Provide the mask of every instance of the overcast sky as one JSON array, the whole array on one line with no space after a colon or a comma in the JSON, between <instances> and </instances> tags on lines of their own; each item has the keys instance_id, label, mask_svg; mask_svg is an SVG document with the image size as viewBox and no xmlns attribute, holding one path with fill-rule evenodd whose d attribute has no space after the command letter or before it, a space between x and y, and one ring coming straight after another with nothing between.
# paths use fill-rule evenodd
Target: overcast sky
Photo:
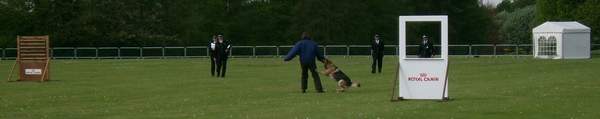
<instances>
[{"instance_id":1,"label":"overcast sky","mask_svg":"<svg viewBox=\"0 0 600 119\"><path fill-rule=\"evenodd\" d=\"M487 4L491 4L496 5L500 3L501 2L503 1L501 0L479 0L482 2L480 3Z\"/></svg>"}]
</instances>

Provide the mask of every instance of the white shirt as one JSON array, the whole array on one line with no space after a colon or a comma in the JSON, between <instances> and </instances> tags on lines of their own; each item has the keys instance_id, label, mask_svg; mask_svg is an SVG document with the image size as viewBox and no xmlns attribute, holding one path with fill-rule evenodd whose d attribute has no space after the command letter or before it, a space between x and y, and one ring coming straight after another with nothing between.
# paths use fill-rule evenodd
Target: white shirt
<instances>
[{"instance_id":1,"label":"white shirt","mask_svg":"<svg viewBox=\"0 0 600 119\"><path fill-rule=\"evenodd\" d=\"M216 45L214 44L216 43L211 43L210 46L211 49L214 50L215 50Z\"/></svg>"}]
</instances>

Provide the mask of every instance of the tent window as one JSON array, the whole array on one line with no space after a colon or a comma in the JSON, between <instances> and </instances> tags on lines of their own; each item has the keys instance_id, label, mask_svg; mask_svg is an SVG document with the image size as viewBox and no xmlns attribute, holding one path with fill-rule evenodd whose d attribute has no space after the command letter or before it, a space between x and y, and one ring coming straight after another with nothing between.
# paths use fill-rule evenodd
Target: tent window
<instances>
[{"instance_id":1,"label":"tent window","mask_svg":"<svg viewBox=\"0 0 600 119\"><path fill-rule=\"evenodd\" d=\"M548 45L549 50L548 53L549 56L557 56L557 40L555 36L550 36L548 39L549 44Z\"/></svg>"},{"instance_id":2,"label":"tent window","mask_svg":"<svg viewBox=\"0 0 600 119\"><path fill-rule=\"evenodd\" d=\"M547 42L546 37L542 36L539 38L538 39L538 43L537 47L538 45L538 49L537 52L538 50L538 55L543 56L541 55L545 55L545 48L544 50L545 46L545 42L546 40Z\"/></svg>"},{"instance_id":3,"label":"tent window","mask_svg":"<svg viewBox=\"0 0 600 119\"><path fill-rule=\"evenodd\" d=\"M547 39L545 39L547 38L543 36L539 38L538 39L538 55L543 56L548 56L553 57L557 55L556 50L557 50L557 46L556 37L554 36L552 36Z\"/></svg>"}]
</instances>

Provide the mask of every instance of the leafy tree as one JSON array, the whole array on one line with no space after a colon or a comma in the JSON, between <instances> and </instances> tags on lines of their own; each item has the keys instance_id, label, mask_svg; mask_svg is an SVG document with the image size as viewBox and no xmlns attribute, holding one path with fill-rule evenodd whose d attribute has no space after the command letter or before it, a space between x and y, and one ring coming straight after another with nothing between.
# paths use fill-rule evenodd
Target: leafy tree
<instances>
[{"instance_id":1,"label":"leafy tree","mask_svg":"<svg viewBox=\"0 0 600 119\"><path fill-rule=\"evenodd\" d=\"M518 44L522 44L531 43L530 38L532 32L531 30L534 26L533 22L535 11L535 6L530 6L519 9L517 9L513 12L503 12L498 15L499 19L501 19L501 24L499 32L500 32L500 39L505 43Z\"/></svg>"},{"instance_id":2,"label":"leafy tree","mask_svg":"<svg viewBox=\"0 0 600 119\"><path fill-rule=\"evenodd\" d=\"M587 0L585 3L580 6L579 7L576 12L576 17L577 21L579 21L588 26L591 27L592 31L592 39L594 43L600 43L600 33L598 29L600 29L600 1L598 0Z\"/></svg>"},{"instance_id":3,"label":"leafy tree","mask_svg":"<svg viewBox=\"0 0 600 119\"><path fill-rule=\"evenodd\" d=\"M598 8L600 8L600 1L596 0L537 0L537 10L535 18L535 24L538 25L544 22L549 21L577 21L586 25L594 29L600 28L600 24L598 22L600 18L597 16L600 16ZM598 30L592 30L592 36L593 42L598 43L600 42L600 38L596 34L600 33Z\"/></svg>"}]
</instances>

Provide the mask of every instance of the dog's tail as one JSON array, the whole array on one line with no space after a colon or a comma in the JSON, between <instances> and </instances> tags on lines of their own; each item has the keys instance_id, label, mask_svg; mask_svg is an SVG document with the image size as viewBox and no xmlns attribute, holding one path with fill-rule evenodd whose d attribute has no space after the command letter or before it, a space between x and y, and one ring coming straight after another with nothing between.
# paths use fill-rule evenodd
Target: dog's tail
<instances>
[{"instance_id":1,"label":"dog's tail","mask_svg":"<svg viewBox=\"0 0 600 119\"><path fill-rule=\"evenodd\" d=\"M350 86L353 87L361 87L361 86L360 82L356 81L353 81L352 85Z\"/></svg>"}]
</instances>

